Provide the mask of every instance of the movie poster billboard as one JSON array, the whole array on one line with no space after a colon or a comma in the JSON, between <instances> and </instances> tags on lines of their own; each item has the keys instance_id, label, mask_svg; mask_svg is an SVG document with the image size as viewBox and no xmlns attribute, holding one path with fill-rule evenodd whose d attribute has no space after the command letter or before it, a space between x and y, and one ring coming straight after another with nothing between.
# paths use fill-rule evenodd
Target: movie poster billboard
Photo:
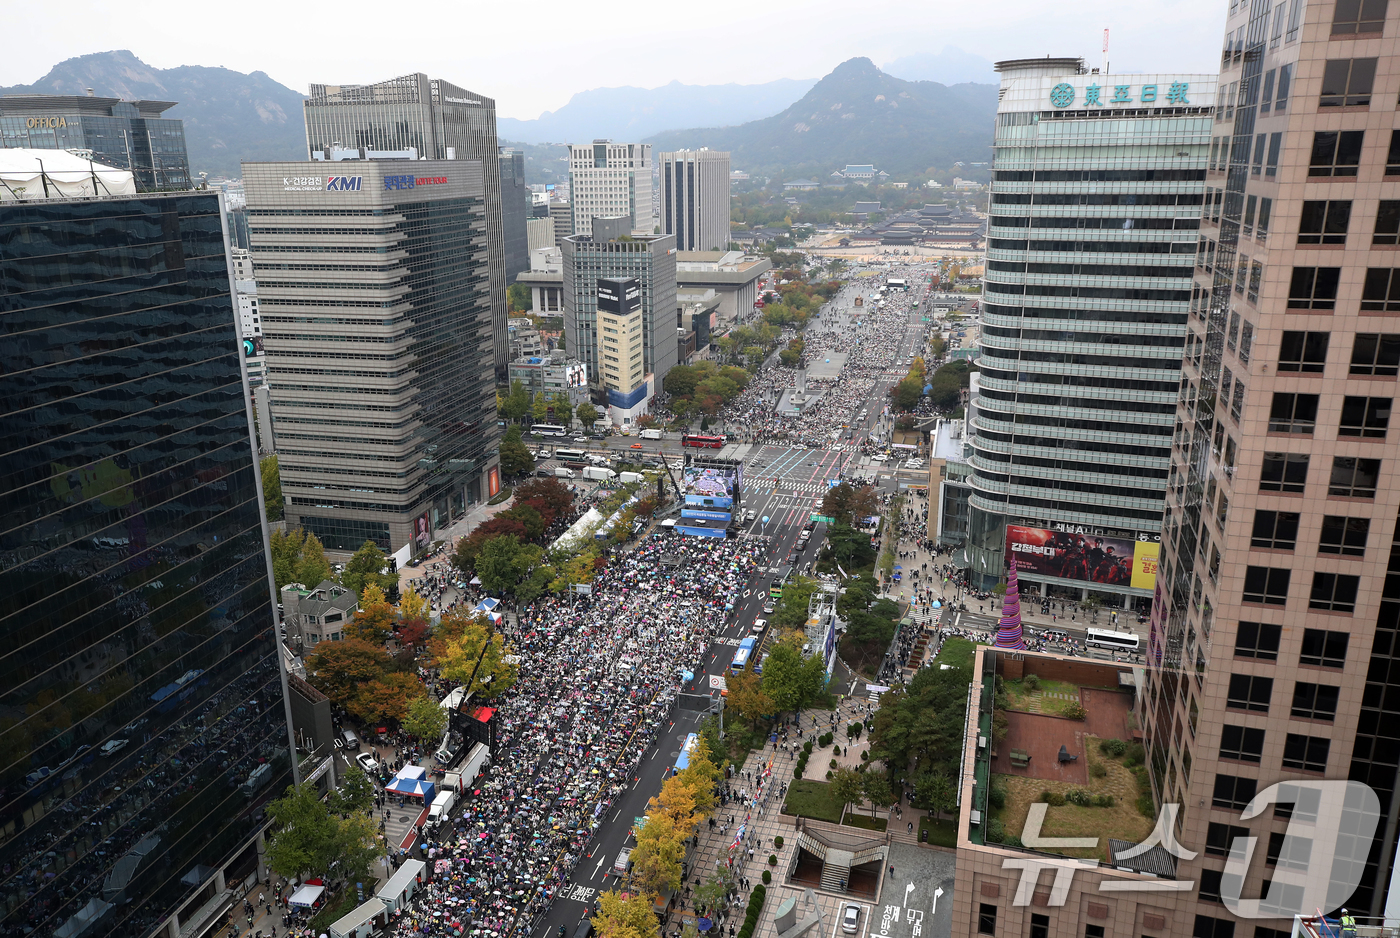
<instances>
[{"instance_id":1,"label":"movie poster billboard","mask_svg":"<svg viewBox=\"0 0 1400 938\"><path fill-rule=\"evenodd\" d=\"M500 472L498 466L491 466L488 470L487 476L489 497L495 497L500 491Z\"/></svg>"},{"instance_id":2,"label":"movie poster billboard","mask_svg":"<svg viewBox=\"0 0 1400 938\"><path fill-rule=\"evenodd\" d=\"M681 473L686 505L720 508L730 508L733 504L735 489L738 483L738 478L734 468L706 466L686 466Z\"/></svg>"},{"instance_id":3,"label":"movie poster billboard","mask_svg":"<svg viewBox=\"0 0 1400 938\"><path fill-rule=\"evenodd\" d=\"M1113 586L1151 589L1155 587L1157 561L1160 545L1155 542L1012 525L1007 525L1007 556L1016 563L1018 575L1047 576Z\"/></svg>"},{"instance_id":4,"label":"movie poster billboard","mask_svg":"<svg viewBox=\"0 0 1400 938\"><path fill-rule=\"evenodd\" d=\"M421 551L427 549L431 544L431 525L429 512L425 511L423 514L414 519L413 541L416 548Z\"/></svg>"}]
</instances>

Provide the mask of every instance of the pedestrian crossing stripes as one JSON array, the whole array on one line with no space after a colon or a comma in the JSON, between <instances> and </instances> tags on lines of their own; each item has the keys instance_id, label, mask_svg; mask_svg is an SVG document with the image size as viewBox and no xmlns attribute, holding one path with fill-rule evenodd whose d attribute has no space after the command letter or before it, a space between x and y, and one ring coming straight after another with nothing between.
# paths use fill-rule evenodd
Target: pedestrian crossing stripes
<instances>
[{"instance_id":1,"label":"pedestrian crossing stripes","mask_svg":"<svg viewBox=\"0 0 1400 938\"><path fill-rule=\"evenodd\" d=\"M745 480L744 491L761 493L776 488L779 495L815 495L824 494L830 488L824 480L795 483L783 480L765 479L755 479L751 477Z\"/></svg>"}]
</instances>

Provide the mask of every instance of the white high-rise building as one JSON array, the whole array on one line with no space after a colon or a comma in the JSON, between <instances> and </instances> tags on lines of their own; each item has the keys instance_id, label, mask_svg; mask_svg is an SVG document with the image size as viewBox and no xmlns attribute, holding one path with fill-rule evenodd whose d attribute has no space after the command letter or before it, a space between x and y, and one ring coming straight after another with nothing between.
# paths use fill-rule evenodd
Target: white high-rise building
<instances>
[{"instance_id":1,"label":"white high-rise building","mask_svg":"<svg viewBox=\"0 0 1400 938\"><path fill-rule=\"evenodd\" d=\"M633 231L650 235L657 229L653 204L651 146L646 144L618 144L606 139L597 139L590 144L570 145L570 185L574 235L590 235L593 217L630 216Z\"/></svg>"},{"instance_id":2,"label":"white high-rise building","mask_svg":"<svg viewBox=\"0 0 1400 938\"><path fill-rule=\"evenodd\" d=\"M678 251L708 251L725 250L729 242L730 220L730 153L703 149L660 153L657 158L660 169L660 222L662 233L675 234Z\"/></svg>"}]
</instances>

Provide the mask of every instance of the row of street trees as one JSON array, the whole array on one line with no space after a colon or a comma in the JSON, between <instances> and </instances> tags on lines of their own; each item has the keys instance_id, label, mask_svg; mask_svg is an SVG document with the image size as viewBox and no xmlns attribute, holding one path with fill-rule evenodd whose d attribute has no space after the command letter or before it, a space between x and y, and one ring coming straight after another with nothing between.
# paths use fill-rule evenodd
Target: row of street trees
<instances>
[{"instance_id":1,"label":"row of street trees","mask_svg":"<svg viewBox=\"0 0 1400 938\"><path fill-rule=\"evenodd\" d=\"M542 392L530 392L520 380L511 381L509 392L504 395L497 393L498 415L514 423L527 422L541 423L548 422L570 427L575 415L583 426L590 427L600 417L597 409L590 403L581 403L576 410L566 397L547 398Z\"/></svg>"},{"instance_id":2,"label":"row of street trees","mask_svg":"<svg viewBox=\"0 0 1400 938\"><path fill-rule=\"evenodd\" d=\"M681 887L687 842L713 811L721 768L712 756L706 738L702 734L691 752L688 767L663 782L660 792L648 802L644 824L635 831L636 845L630 853L630 881L625 891L608 891L599 895L599 907L592 924L601 938L655 938L660 930L653 910L655 897L673 892Z\"/></svg>"}]
</instances>

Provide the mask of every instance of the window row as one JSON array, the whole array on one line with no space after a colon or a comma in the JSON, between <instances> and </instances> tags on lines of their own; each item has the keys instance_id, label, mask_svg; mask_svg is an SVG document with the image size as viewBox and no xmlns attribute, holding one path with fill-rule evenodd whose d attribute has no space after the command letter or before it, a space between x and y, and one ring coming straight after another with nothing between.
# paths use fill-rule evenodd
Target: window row
<instances>
[{"instance_id":1,"label":"window row","mask_svg":"<svg viewBox=\"0 0 1400 938\"><path fill-rule=\"evenodd\" d=\"M1281 763L1284 768L1304 771L1325 772L1330 748L1330 739L1323 737L1313 737L1302 734L1287 733ZM1265 729L1225 724L1222 729L1219 758L1258 764L1262 762L1265 734Z\"/></svg>"},{"instance_id":2,"label":"window row","mask_svg":"<svg viewBox=\"0 0 1400 938\"><path fill-rule=\"evenodd\" d=\"M1358 333L1354 339L1349 371L1349 375L1376 376L1396 376L1400 371L1400 334ZM1282 335L1277 371L1282 372L1319 373L1324 372L1330 341L1330 333L1317 331L1285 331Z\"/></svg>"},{"instance_id":3,"label":"window row","mask_svg":"<svg viewBox=\"0 0 1400 938\"><path fill-rule=\"evenodd\" d=\"M1345 497L1374 498L1380 469L1380 460L1349 457L1334 457L1329 482L1328 494ZM1260 491L1304 493L1309 463L1309 454L1277 453L1265 452L1261 474Z\"/></svg>"},{"instance_id":4,"label":"window row","mask_svg":"<svg viewBox=\"0 0 1400 938\"><path fill-rule=\"evenodd\" d=\"M1318 553L1364 557L1370 518L1361 518L1327 515L1323 519L1318 548ZM1251 547L1293 551L1296 547L1301 513L1260 509L1255 511L1251 540Z\"/></svg>"},{"instance_id":5,"label":"window row","mask_svg":"<svg viewBox=\"0 0 1400 938\"><path fill-rule=\"evenodd\" d=\"M1299 655L1299 664L1338 668L1344 667L1349 643L1349 632L1307 628L1304 633ZM1272 661L1277 661L1282 628L1279 624L1243 622L1238 622L1234 652L1235 657Z\"/></svg>"},{"instance_id":6,"label":"window row","mask_svg":"<svg viewBox=\"0 0 1400 938\"><path fill-rule=\"evenodd\" d=\"M1343 400L1342 411L1338 427L1338 435L1376 439L1385 439L1393 398L1346 396ZM1268 431L1312 436L1316 426L1320 395L1288 392L1275 392L1272 397Z\"/></svg>"},{"instance_id":7,"label":"window row","mask_svg":"<svg viewBox=\"0 0 1400 938\"><path fill-rule=\"evenodd\" d=\"M1294 686L1289 715L1295 718L1331 721L1335 718L1340 688L1334 685L1297 681ZM1227 695L1227 708L1254 712L1267 713L1270 709L1274 678L1259 675L1231 674Z\"/></svg>"},{"instance_id":8,"label":"window row","mask_svg":"<svg viewBox=\"0 0 1400 938\"><path fill-rule=\"evenodd\" d=\"M1342 612L1349 613L1354 612L1360 583L1360 576L1314 571L1309 598L1309 609ZM1245 573L1241 602L1282 606L1286 604L1291 577L1291 569L1259 566L1247 566Z\"/></svg>"}]
</instances>

